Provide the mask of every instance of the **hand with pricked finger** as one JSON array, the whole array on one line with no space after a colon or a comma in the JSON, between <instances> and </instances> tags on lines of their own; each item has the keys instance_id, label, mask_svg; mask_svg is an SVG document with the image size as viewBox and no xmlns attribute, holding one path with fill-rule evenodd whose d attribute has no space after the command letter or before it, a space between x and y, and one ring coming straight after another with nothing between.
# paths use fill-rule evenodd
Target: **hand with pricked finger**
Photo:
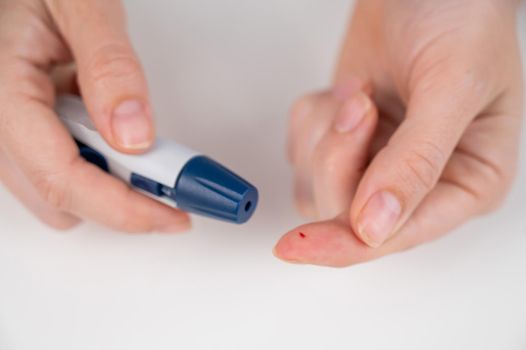
<instances>
[{"instance_id":1,"label":"hand with pricked finger","mask_svg":"<svg viewBox=\"0 0 526 350\"><path fill-rule=\"evenodd\" d=\"M120 0L98 0L82 1L60 0L0 0L0 120L0 181L42 221L56 228L66 229L85 219L97 222L114 229L129 232L163 231L174 232L188 229L190 224L187 214L164 205L133 191L123 183L83 160L73 140L59 120L54 110L56 93L80 90L95 125L99 132L113 148L126 153L141 153L148 149L154 139L154 127L145 76L127 35L124 10Z\"/></svg>"},{"instance_id":2,"label":"hand with pricked finger","mask_svg":"<svg viewBox=\"0 0 526 350\"><path fill-rule=\"evenodd\" d=\"M522 72L516 26L517 0L421 1L362 0L357 3L344 45L332 92L307 96L292 109L289 152L295 173L295 197L301 211L322 220L290 231L275 246L275 255L287 261L333 266L348 266L407 249L441 236L473 217L489 212L500 205L509 189L516 171L522 115ZM372 89L371 101L366 98Z\"/></svg>"}]
</instances>

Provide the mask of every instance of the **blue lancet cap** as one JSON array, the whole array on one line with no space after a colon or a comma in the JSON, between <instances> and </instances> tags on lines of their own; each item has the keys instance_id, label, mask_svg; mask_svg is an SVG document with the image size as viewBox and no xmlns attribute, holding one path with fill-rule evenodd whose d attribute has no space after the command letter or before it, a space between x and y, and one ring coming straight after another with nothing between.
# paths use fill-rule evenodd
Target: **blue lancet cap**
<instances>
[{"instance_id":1,"label":"blue lancet cap","mask_svg":"<svg viewBox=\"0 0 526 350\"><path fill-rule=\"evenodd\" d=\"M234 223L241 224L249 220L256 208L258 200L258 192L255 187L220 164L204 156L196 156L188 161L180 173L175 186L175 201L180 209L186 211Z\"/></svg>"}]
</instances>

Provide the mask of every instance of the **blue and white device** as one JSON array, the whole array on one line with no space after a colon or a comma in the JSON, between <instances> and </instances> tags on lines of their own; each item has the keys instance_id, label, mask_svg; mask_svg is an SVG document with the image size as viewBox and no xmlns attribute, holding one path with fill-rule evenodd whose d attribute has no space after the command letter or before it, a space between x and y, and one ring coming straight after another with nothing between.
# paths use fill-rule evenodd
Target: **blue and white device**
<instances>
[{"instance_id":1,"label":"blue and white device","mask_svg":"<svg viewBox=\"0 0 526 350\"><path fill-rule=\"evenodd\" d=\"M59 116L78 144L81 155L104 170L120 178L142 193L173 207L189 212L239 224L244 223L249 220L256 208L258 200L258 192L255 187L237 175L213 160L187 148L169 140L157 139L152 148L148 152L138 155L123 154L110 147L96 130L81 99L72 95L62 95L57 100L56 110Z\"/></svg>"}]
</instances>

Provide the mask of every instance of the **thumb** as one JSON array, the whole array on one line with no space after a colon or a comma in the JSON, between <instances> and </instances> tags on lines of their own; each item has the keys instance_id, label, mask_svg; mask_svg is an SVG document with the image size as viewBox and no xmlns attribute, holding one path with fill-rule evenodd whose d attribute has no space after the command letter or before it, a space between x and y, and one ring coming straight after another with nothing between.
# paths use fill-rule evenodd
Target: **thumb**
<instances>
[{"instance_id":1,"label":"thumb","mask_svg":"<svg viewBox=\"0 0 526 350\"><path fill-rule=\"evenodd\" d=\"M150 106L146 81L141 65L129 41L126 29L124 10L120 1L112 0L92 0L88 1L48 1L49 9L58 27L71 50L77 65L80 90L95 125L101 134L111 146L123 152L136 153L145 150L152 144L154 137L153 119Z\"/></svg>"},{"instance_id":2,"label":"thumb","mask_svg":"<svg viewBox=\"0 0 526 350\"><path fill-rule=\"evenodd\" d=\"M460 86L452 80L453 84L430 85L426 83L426 88L416 89L409 99L406 118L389 141L388 145L378 153L369 166L360 183L355 197L351 206L350 217L353 230L363 242L372 247L378 247L398 230L407 220L419 204L437 183L445 166L469 123L482 109L481 95L475 96L469 86Z\"/></svg>"}]
</instances>

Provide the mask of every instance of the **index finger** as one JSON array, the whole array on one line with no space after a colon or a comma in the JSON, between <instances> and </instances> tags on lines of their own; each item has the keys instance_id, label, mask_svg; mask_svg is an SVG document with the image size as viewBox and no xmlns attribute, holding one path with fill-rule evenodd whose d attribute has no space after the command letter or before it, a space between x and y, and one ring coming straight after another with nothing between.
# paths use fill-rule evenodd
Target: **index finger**
<instances>
[{"instance_id":1,"label":"index finger","mask_svg":"<svg viewBox=\"0 0 526 350\"><path fill-rule=\"evenodd\" d=\"M80 158L78 150L73 140L62 125L55 114L46 104L20 96L7 97L0 96L5 111L0 118L0 137L5 154L20 168L47 203L61 210L120 231L132 232L167 231L172 232L184 230L189 227L189 218L187 214L157 202L130 189L127 185Z\"/></svg>"},{"instance_id":2,"label":"index finger","mask_svg":"<svg viewBox=\"0 0 526 350\"><path fill-rule=\"evenodd\" d=\"M390 254L408 249L422 243L430 241L436 238L462 223L473 215L473 211L477 206L477 198L460 188L448 183L439 183L436 188L424 201L398 233L378 248L372 248L361 241L351 227L346 212L336 219L304 225L294 229L283 236L274 249L275 255L280 259L291 262L336 267L344 267L366 262Z\"/></svg>"}]
</instances>

